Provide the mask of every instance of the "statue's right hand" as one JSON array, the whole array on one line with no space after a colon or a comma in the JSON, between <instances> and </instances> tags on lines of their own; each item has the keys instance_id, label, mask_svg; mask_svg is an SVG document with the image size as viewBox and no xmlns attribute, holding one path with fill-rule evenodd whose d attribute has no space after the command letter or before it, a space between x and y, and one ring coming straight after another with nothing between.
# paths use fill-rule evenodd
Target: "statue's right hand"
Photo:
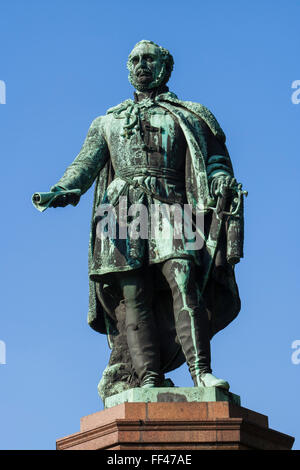
<instances>
[{"instance_id":1,"label":"statue's right hand","mask_svg":"<svg viewBox=\"0 0 300 470\"><path fill-rule=\"evenodd\" d=\"M65 194L57 195L55 199L53 200L49 206L50 207L55 207L53 208L60 207L64 207L74 202L77 198L74 194L70 193L71 194ZM55 186L51 187L51 192L58 193L65 189Z\"/></svg>"},{"instance_id":2,"label":"statue's right hand","mask_svg":"<svg viewBox=\"0 0 300 470\"><path fill-rule=\"evenodd\" d=\"M64 194L56 197L51 203L49 207L64 207L69 204L68 197L66 194Z\"/></svg>"}]
</instances>

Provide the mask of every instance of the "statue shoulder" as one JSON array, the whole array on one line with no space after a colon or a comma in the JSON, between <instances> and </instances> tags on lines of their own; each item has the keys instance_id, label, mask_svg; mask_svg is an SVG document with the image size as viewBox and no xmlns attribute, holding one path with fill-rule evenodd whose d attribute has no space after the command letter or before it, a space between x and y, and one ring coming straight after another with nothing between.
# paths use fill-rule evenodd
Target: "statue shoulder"
<instances>
[{"instance_id":1,"label":"statue shoulder","mask_svg":"<svg viewBox=\"0 0 300 470\"><path fill-rule=\"evenodd\" d=\"M106 116L101 115L99 116L98 116L94 119L93 120L90 127L93 128L100 127L103 121L103 118Z\"/></svg>"},{"instance_id":2,"label":"statue shoulder","mask_svg":"<svg viewBox=\"0 0 300 470\"><path fill-rule=\"evenodd\" d=\"M218 121L214 115L207 107L202 104L190 101L182 101L182 106L188 110L195 114L205 121L205 122L214 134L220 138L225 141L225 135Z\"/></svg>"},{"instance_id":3,"label":"statue shoulder","mask_svg":"<svg viewBox=\"0 0 300 470\"><path fill-rule=\"evenodd\" d=\"M202 104L197 102L187 101L182 101L183 106L187 107L189 109L193 109L197 114L212 115L211 111L205 106Z\"/></svg>"},{"instance_id":4,"label":"statue shoulder","mask_svg":"<svg viewBox=\"0 0 300 470\"><path fill-rule=\"evenodd\" d=\"M215 116L213 114L207 107L202 104L190 101L184 101L179 99L174 93L169 92L164 94L160 95L160 100L169 102L171 104L176 107L180 106L179 107L189 113L191 113L195 116L202 119L208 126L215 136L217 136L221 141L225 142L225 135Z\"/></svg>"},{"instance_id":5,"label":"statue shoulder","mask_svg":"<svg viewBox=\"0 0 300 470\"><path fill-rule=\"evenodd\" d=\"M126 100L115 106L110 108L107 110L106 115L112 114L118 114L125 110L130 106L133 104L133 100L129 99Z\"/></svg>"}]
</instances>

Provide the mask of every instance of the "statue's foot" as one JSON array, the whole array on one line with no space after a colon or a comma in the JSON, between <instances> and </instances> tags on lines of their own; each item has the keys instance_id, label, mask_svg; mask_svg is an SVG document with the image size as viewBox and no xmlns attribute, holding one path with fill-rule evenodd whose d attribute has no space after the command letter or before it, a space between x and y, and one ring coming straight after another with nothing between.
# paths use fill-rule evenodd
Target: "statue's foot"
<instances>
[{"instance_id":1,"label":"statue's foot","mask_svg":"<svg viewBox=\"0 0 300 470\"><path fill-rule=\"evenodd\" d=\"M143 383L141 386L141 388L146 388L165 387L169 388L171 387L175 387L174 383L173 382L170 378L166 378L162 377L162 379L158 380L147 381L147 383Z\"/></svg>"},{"instance_id":2,"label":"statue's foot","mask_svg":"<svg viewBox=\"0 0 300 470\"><path fill-rule=\"evenodd\" d=\"M153 373L148 373L144 378L141 383L140 387L145 389L164 386L165 380L165 378L163 374Z\"/></svg>"},{"instance_id":3,"label":"statue's foot","mask_svg":"<svg viewBox=\"0 0 300 470\"><path fill-rule=\"evenodd\" d=\"M208 387L215 387L222 388L226 390L229 390L230 386L228 382L222 379L220 379L214 376L213 374L209 373L205 373L200 376L200 381L203 386Z\"/></svg>"},{"instance_id":4,"label":"statue's foot","mask_svg":"<svg viewBox=\"0 0 300 470\"><path fill-rule=\"evenodd\" d=\"M155 383L147 383L142 385L141 386L140 388L146 389L158 387L157 386Z\"/></svg>"}]
</instances>

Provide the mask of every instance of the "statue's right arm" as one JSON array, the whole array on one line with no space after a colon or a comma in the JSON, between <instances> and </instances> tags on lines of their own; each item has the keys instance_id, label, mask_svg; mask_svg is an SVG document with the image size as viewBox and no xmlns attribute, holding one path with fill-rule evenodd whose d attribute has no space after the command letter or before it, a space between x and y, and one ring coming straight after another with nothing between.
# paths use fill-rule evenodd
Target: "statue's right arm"
<instances>
[{"instance_id":1,"label":"statue's right arm","mask_svg":"<svg viewBox=\"0 0 300 470\"><path fill-rule=\"evenodd\" d=\"M107 144L103 134L102 123L103 116L100 116L93 121L89 129L87 136L79 153L75 159L67 169L62 177L55 185L51 187L51 191L59 191L59 189L63 189L67 190L72 189L80 189L82 195L90 188L98 174L104 166L109 158L109 152Z\"/></svg>"}]
</instances>

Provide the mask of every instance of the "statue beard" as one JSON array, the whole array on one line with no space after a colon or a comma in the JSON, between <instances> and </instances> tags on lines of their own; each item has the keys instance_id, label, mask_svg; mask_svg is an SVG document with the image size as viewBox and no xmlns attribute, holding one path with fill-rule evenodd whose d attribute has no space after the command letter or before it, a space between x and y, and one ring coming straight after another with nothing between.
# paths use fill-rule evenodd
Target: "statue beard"
<instances>
[{"instance_id":1,"label":"statue beard","mask_svg":"<svg viewBox=\"0 0 300 470\"><path fill-rule=\"evenodd\" d=\"M155 79L151 82L147 84L143 84L139 83L136 76L130 71L129 75L128 77L130 82L137 91L143 92L154 89L166 84L168 80L166 70L166 65L164 61L160 70Z\"/></svg>"}]
</instances>

